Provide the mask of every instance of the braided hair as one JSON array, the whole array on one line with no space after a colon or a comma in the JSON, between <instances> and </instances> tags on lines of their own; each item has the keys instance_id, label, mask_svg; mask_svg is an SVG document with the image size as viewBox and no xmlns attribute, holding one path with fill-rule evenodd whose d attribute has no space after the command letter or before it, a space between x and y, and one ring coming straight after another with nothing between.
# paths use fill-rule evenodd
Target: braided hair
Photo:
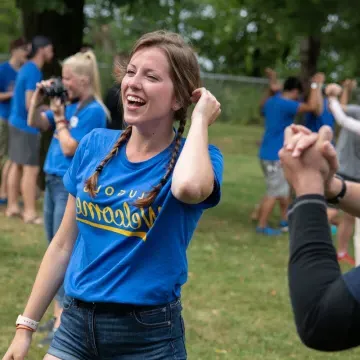
<instances>
[{"instance_id":1,"label":"braided hair","mask_svg":"<svg viewBox=\"0 0 360 360\"><path fill-rule=\"evenodd\" d=\"M168 181L173 170L180 153L181 141L186 126L187 110L191 103L190 99L193 91L201 86L199 66L195 55L191 47L185 43L182 37L178 34L161 30L149 33L142 36L136 43L129 57L131 59L135 52L144 48L156 47L162 49L165 53L169 62L170 68L170 74L174 87L175 97L180 107L174 114L174 120L179 121L179 125L173 145L172 154L165 173L159 183L152 188L143 199L139 199L135 202L135 206L140 207L147 207L152 204L160 191ZM133 128L129 125L122 134L109 153L97 167L94 173L86 182L86 186L92 198L96 195L97 181L104 167L108 164L112 157L118 153L118 149L129 140ZM119 63L115 72L118 82L121 82L126 73L126 63Z\"/></svg>"},{"instance_id":2,"label":"braided hair","mask_svg":"<svg viewBox=\"0 0 360 360\"><path fill-rule=\"evenodd\" d=\"M99 176L101 173L106 164L111 160L113 156L117 154L118 150L122 144L124 144L130 137L132 131L132 127L128 126L121 135L111 150L98 166L96 168L95 172L87 179L85 184L87 189L88 190L91 197L95 197L96 196L96 192L97 184Z\"/></svg>"}]
</instances>

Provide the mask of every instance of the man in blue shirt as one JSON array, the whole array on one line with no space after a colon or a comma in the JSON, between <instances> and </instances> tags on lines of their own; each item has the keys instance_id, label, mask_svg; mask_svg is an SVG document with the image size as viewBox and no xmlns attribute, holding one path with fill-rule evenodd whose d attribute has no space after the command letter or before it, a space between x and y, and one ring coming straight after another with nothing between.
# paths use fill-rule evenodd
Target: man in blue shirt
<instances>
[{"instance_id":1,"label":"man in blue shirt","mask_svg":"<svg viewBox=\"0 0 360 360\"><path fill-rule=\"evenodd\" d=\"M262 202L259 212L259 219L256 231L265 235L277 235L281 234L281 229L276 229L269 227L268 220L273 209L278 200L281 210L281 217L280 228L287 229L287 210L289 202L290 189L284 176L278 154L283 145L285 128L294 122L294 118L299 113L318 111L321 87L324 80L324 75L320 73L313 76L309 96L307 102L300 102L299 99L303 91L302 85L299 79L295 77L290 77L285 81L282 92L279 92L265 101L262 109L265 119L265 130L259 154L262 169L266 180L267 192Z\"/></svg>"},{"instance_id":2,"label":"man in blue shirt","mask_svg":"<svg viewBox=\"0 0 360 360\"><path fill-rule=\"evenodd\" d=\"M0 65L0 166L5 156L8 152L8 117L9 119L11 101L13 94L13 89L18 71L22 65L26 62L28 53L28 45L24 38L18 38L10 43L10 57L9 61L5 62ZM0 194L0 204L6 204L7 200L7 178L9 169L11 164L10 160L6 160L2 168Z\"/></svg>"},{"instance_id":3,"label":"man in blue shirt","mask_svg":"<svg viewBox=\"0 0 360 360\"><path fill-rule=\"evenodd\" d=\"M18 202L18 179L22 179L20 186L24 204L23 219L26 223L42 224L42 219L37 216L36 207L37 179L39 171L39 158L40 136L39 130L28 126L27 121L28 110L31 102L31 98L36 88L36 84L42 80L42 74L41 70L44 65L52 60L53 56L53 47L51 42L48 38L41 36L36 36L32 41L32 47L29 61L21 69L16 80L9 121L10 142L9 143L9 156L14 165L10 168L8 184L8 204L6 212L6 216L16 216L20 214Z\"/></svg>"}]
</instances>

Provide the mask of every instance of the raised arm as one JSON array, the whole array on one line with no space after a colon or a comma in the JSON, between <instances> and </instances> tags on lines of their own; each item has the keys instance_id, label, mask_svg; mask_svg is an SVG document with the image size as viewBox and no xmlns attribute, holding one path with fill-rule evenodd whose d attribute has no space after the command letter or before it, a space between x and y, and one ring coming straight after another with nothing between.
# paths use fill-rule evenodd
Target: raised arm
<instances>
[{"instance_id":1,"label":"raised arm","mask_svg":"<svg viewBox=\"0 0 360 360\"><path fill-rule=\"evenodd\" d=\"M197 204L202 202L212 194L214 188L215 180L214 172L209 154L208 133L208 127L214 122L221 112L220 108L220 104L212 94L204 88L194 90L192 100L197 103L194 109L192 116L191 124L185 144L174 169L171 188L173 195L179 200L185 203L192 204Z\"/></svg>"},{"instance_id":2,"label":"raised arm","mask_svg":"<svg viewBox=\"0 0 360 360\"><path fill-rule=\"evenodd\" d=\"M310 112L318 114L321 114L323 110L323 106L322 93L321 94L323 84L325 79L324 73L317 73L312 77L311 81L311 85L307 102L301 103L298 109L298 113Z\"/></svg>"},{"instance_id":3,"label":"raised arm","mask_svg":"<svg viewBox=\"0 0 360 360\"><path fill-rule=\"evenodd\" d=\"M332 112L337 123L342 127L359 135L360 137L360 121L349 116L344 113L343 108L336 97L329 97L329 105Z\"/></svg>"},{"instance_id":4,"label":"raised arm","mask_svg":"<svg viewBox=\"0 0 360 360\"><path fill-rule=\"evenodd\" d=\"M288 271L290 295L298 334L305 345L318 350L327 351L337 351L351 348L360 345L358 334L360 330L360 306L353 294L352 283L359 288L353 280L360 276L360 268L343 276L339 267L329 228L326 211L327 207L324 195L326 179L332 171L321 150L322 144L331 140L332 134L330 128L323 127L320 131L318 140L299 157L293 157L292 152L285 147L281 150L280 155L284 171L289 182L295 190L297 197L289 212L290 246L290 254ZM295 134L289 134L294 138ZM287 141L292 140L287 137Z\"/></svg>"},{"instance_id":5,"label":"raised arm","mask_svg":"<svg viewBox=\"0 0 360 360\"><path fill-rule=\"evenodd\" d=\"M265 68L265 73L269 81L268 85L269 85L265 92L265 93L261 99L260 104L260 108L261 112L264 105L268 98L274 95L278 92L282 90L282 86L278 80L277 75L277 74L274 70L270 68Z\"/></svg>"},{"instance_id":6,"label":"raised arm","mask_svg":"<svg viewBox=\"0 0 360 360\"><path fill-rule=\"evenodd\" d=\"M50 123L48 119L44 113L39 111L39 107L43 102L44 98L41 94L41 89L47 82L37 83L37 87L31 98L28 114L27 122L28 126L34 127L44 131L48 130L50 127Z\"/></svg>"}]
</instances>

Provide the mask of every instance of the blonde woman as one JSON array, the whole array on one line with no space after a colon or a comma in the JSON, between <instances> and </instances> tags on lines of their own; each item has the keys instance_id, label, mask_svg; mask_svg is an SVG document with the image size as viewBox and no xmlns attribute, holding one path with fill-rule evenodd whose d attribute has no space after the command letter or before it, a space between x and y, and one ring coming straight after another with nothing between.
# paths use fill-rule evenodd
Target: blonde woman
<instances>
[{"instance_id":1,"label":"blonde woman","mask_svg":"<svg viewBox=\"0 0 360 360\"><path fill-rule=\"evenodd\" d=\"M78 53L70 57L63 62L62 77L63 85L67 91L70 104L66 105L58 98L51 99L51 110L41 113L41 116L36 116L36 109L42 102L44 98L41 91L44 86L50 86L51 80L39 83L32 99L28 119L28 125L45 131L51 127L55 129L51 143L45 160L44 169L46 176L46 183L44 203L44 222L47 238L49 243L55 235L60 225L65 211L68 193L63 184L63 177L68 169L79 143L83 137L95 128L106 128L107 110L101 99L100 78L96 58L93 52L89 51L84 53ZM58 291L55 301L54 318L42 327L44 331L49 330L49 335L43 340L43 345L49 344L60 323L60 317L63 305L64 291L62 286Z\"/></svg>"}]
</instances>

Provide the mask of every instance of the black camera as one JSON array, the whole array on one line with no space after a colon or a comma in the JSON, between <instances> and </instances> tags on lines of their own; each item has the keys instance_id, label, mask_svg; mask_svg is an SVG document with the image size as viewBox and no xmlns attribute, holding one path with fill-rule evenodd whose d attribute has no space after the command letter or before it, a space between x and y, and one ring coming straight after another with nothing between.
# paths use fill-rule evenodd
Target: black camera
<instances>
[{"instance_id":1,"label":"black camera","mask_svg":"<svg viewBox=\"0 0 360 360\"><path fill-rule=\"evenodd\" d=\"M45 87L43 87L41 91L44 96L51 98L57 97L61 99L62 103L63 101L64 103L67 98L67 91L64 86L61 78L57 78L53 79L50 85Z\"/></svg>"}]
</instances>

